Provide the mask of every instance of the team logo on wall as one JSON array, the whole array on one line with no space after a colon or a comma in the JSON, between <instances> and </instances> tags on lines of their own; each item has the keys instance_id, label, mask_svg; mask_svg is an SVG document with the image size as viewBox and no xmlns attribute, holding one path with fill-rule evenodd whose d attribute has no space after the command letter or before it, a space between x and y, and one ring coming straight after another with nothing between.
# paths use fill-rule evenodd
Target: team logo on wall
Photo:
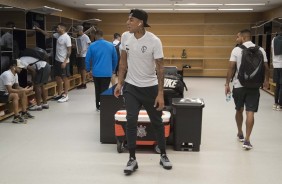
<instances>
[{"instance_id":1,"label":"team logo on wall","mask_svg":"<svg viewBox=\"0 0 282 184\"><path fill-rule=\"evenodd\" d=\"M146 46L142 46L141 50L143 54L144 53L145 53L147 49L147 47Z\"/></svg>"},{"instance_id":2,"label":"team logo on wall","mask_svg":"<svg viewBox=\"0 0 282 184\"><path fill-rule=\"evenodd\" d=\"M143 138L141 137L145 137L147 134L146 129L145 131L146 127L147 126L145 126L139 125L141 126L137 126L137 136Z\"/></svg>"}]
</instances>

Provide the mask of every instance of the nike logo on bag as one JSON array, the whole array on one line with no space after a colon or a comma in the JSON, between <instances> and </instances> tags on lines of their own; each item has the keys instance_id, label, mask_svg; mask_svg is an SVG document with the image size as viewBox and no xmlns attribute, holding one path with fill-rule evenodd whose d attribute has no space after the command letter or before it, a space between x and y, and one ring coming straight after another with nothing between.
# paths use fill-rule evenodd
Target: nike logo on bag
<instances>
[{"instance_id":1,"label":"nike logo on bag","mask_svg":"<svg viewBox=\"0 0 282 184\"><path fill-rule=\"evenodd\" d=\"M257 67L255 71L249 75L247 75L245 71L244 75L245 79L252 78L256 75L257 72L258 74L259 67Z\"/></svg>"}]
</instances>

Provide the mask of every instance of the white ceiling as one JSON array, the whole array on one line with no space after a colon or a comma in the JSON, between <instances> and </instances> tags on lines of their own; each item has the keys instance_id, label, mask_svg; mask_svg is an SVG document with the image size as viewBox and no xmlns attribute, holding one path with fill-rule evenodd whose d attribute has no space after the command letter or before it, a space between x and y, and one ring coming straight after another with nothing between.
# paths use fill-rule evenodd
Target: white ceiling
<instances>
[{"instance_id":1,"label":"white ceiling","mask_svg":"<svg viewBox=\"0 0 282 184\"><path fill-rule=\"evenodd\" d=\"M248 10L238 11L239 10L223 11L224 12L263 12L272 9L276 7L282 6L282 0L268 0L270 1L262 0L191 0L141 0L143 1L137 0L118 0L120 1L114 0L49 0L47 1L58 3L56 4L61 4L65 6L77 9L84 12L107 12L111 13L116 12L127 12L131 9L135 8L144 9L154 9L158 8L171 9L173 10L147 10L147 12L161 12L166 13L171 12L175 13L176 12L198 13L219 12L223 12L217 9L246 9L252 8L252 11ZM188 4L186 3L209 4L223 4L221 5L214 5L216 6L209 5L187 6L181 5L180 7L174 4ZM242 3L243 4L264 3L266 4L262 6L248 5L234 5L236 6L224 5L227 4L234 4L234 3L238 4ZM177 9L215 9L213 10L175 10ZM87 6L84 4L103 4L105 5L93 6ZM100 11L97 9L118 9L120 10ZM171 4L165 6L157 5L159 4ZM125 4L132 4L129 6ZM133 4L139 4L138 6Z\"/></svg>"}]
</instances>

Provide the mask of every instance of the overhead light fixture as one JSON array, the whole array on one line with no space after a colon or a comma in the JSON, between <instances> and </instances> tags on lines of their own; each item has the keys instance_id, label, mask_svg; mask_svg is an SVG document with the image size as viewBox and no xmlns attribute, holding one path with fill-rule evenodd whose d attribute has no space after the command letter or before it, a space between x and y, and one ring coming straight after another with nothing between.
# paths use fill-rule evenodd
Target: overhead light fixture
<instances>
[{"instance_id":1,"label":"overhead light fixture","mask_svg":"<svg viewBox=\"0 0 282 184\"><path fill-rule=\"evenodd\" d=\"M200 9L175 9L173 10L180 11L215 11L218 9L208 9L202 8Z\"/></svg>"},{"instance_id":2,"label":"overhead light fixture","mask_svg":"<svg viewBox=\"0 0 282 184\"><path fill-rule=\"evenodd\" d=\"M123 6L123 4L84 4L87 6Z\"/></svg>"},{"instance_id":3,"label":"overhead light fixture","mask_svg":"<svg viewBox=\"0 0 282 184\"><path fill-rule=\"evenodd\" d=\"M97 22L101 22L103 20L94 18L93 19L83 20L80 21L83 22L93 22L91 21Z\"/></svg>"},{"instance_id":4,"label":"overhead light fixture","mask_svg":"<svg viewBox=\"0 0 282 184\"><path fill-rule=\"evenodd\" d=\"M263 6L266 4L264 3L247 3L245 4L225 4L223 5L232 6Z\"/></svg>"},{"instance_id":5,"label":"overhead light fixture","mask_svg":"<svg viewBox=\"0 0 282 184\"><path fill-rule=\"evenodd\" d=\"M247 8L243 9L217 9L220 11L253 11L253 9L251 8Z\"/></svg>"},{"instance_id":6,"label":"overhead light fixture","mask_svg":"<svg viewBox=\"0 0 282 184\"><path fill-rule=\"evenodd\" d=\"M31 9L27 10L29 11L42 14L51 14L59 12L63 12L61 11L63 10L47 6L42 6L44 7L33 8L35 9Z\"/></svg>"},{"instance_id":7,"label":"overhead light fixture","mask_svg":"<svg viewBox=\"0 0 282 184\"><path fill-rule=\"evenodd\" d=\"M174 4L125 4L125 6L171 6Z\"/></svg>"},{"instance_id":8,"label":"overhead light fixture","mask_svg":"<svg viewBox=\"0 0 282 184\"><path fill-rule=\"evenodd\" d=\"M61 9L57 9L52 7L46 6L42 6L47 10L60 11L61 13L62 10Z\"/></svg>"},{"instance_id":9,"label":"overhead light fixture","mask_svg":"<svg viewBox=\"0 0 282 184\"><path fill-rule=\"evenodd\" d=\"M142 10L149 11L172 11L174 9L159 9L155 8L157 9L144 9Z\"/></svg>"},{"instance_id":10,"label":"overhead light fixture","mask_svg":"<svg viewBox=\"0 0 282 184\"><path fill-rule=\"evenodd\" d=\"M131 9L96 9L99 11L129 11Z\"/></svg>"},{"instance_id":11,"label":"overhead light fixture","mask_svg":"<svg viewBox=\"0 0 282 184\"><path fill-rule=\"evenodd\" d=\"M224 4L204 4L192 3L180 4L176 3L173 5L178 6L221 6Z\"/></svg>"}]
</instances>

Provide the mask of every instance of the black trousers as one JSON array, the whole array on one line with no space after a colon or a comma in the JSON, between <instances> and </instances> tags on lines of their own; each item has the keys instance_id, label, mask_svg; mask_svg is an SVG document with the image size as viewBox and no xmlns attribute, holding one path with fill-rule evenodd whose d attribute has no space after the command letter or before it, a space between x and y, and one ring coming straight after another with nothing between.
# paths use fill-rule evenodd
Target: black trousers
<instances>
[{"instance_id":1,"label":"black trousers","mask_svg":"<svg viewBox=\"0 0 282 184\"><path fill-rule=\"evenodd\" d=\"M109 88L110 83L111 79L111 77L95 77L93 76L94 85L95 89L96 104L96 108L99 109L100 109L100 94Z\"/></svg>"},{"instance_id":2,"label":"black trousers","mask_svg":"<svg viewBox=\"0 0 282 184\"><path fill-rule=\"evenodd\" d=\"M164 125L162 121L162 111L157 111L154 105L155 99L158 93L158 86L144 87L137 87L126 82L123 88L123 93L125 101L125 106L127 113L126 119L127 119L126 131L128 148L131 149L135 149L136 147L137 131L138 115L141 108L143 106L147 112L155 132L158 145L161 150L165 150L166 145L165 142Z\"/></svg>"},{"instance_id":3,"label":"black trousers","mask_svg":"<svg viewBox=\"0 0 282 184\"><path fill-rule=\"evenodd\" d=\"M274 68L273 76L273 80L276 84L275 96L274 100L275 98L275 103L280 105L281 107L282 105L282 68Z\"/></svg>"}]
</instances>

